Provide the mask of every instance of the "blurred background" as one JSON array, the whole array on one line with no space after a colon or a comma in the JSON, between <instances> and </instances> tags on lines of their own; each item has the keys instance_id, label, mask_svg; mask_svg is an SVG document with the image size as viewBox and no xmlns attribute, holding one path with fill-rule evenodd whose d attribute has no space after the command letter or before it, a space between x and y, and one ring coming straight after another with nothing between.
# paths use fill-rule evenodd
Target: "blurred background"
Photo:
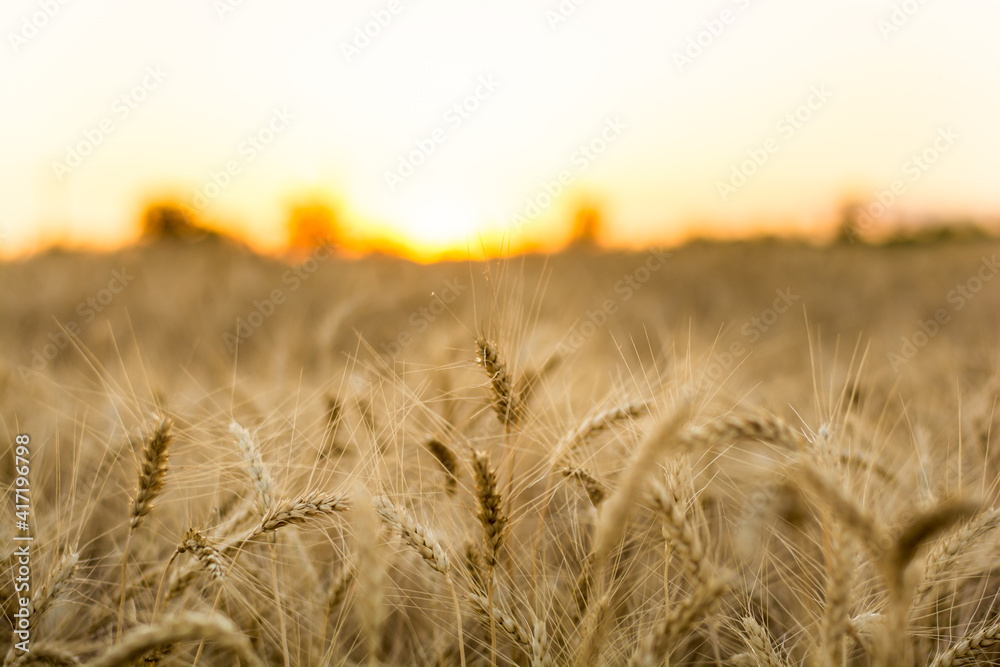
<instances>
[{"instance_id":1,"label":"blurred background","mask_svg":"<svg viewBox=\"0 0 1000 667\"><path fill-rule=\"evenodd\" d=\"M505 3L381 0L345 3L305 1L287 5L251 0L175 0L169 4L98 0L5 0L0 11L0 147L0 254L14 257L53 244L107 248L192 226L239 237L258 250L273 251L333 236L349 252L387 251L423 261L487 250L557 249L571 242L628 248L700 237L795 236L813 240L881 238L935 228L996 229L1000 220L1000 126L999 4L988 0L950 2L741 0L672 4L643 0L515 0Z\"/></svg>"}]
</instances>

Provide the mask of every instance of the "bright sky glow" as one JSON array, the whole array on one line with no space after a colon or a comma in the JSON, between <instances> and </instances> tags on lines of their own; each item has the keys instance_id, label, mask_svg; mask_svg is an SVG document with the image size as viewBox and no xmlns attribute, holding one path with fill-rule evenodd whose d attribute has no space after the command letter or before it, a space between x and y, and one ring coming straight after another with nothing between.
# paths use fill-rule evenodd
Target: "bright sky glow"
<instances>
[{"instance_id":1,"label":"bright sky glow","mask_svg":"<svg viewBox=\"0 0 1000 667\"><path fill-rule=\"evenodd\" d=\"M289 201L302 192L327 192L356 238L390 238L421 256L478 245L480 235L513 234L515 243L559 243L574 207L585 196L605 205L608 242L625 246L673 239L695 230L715 234L830 229L845 199L871 202L898 179L903 183L884 220L913 215L1000 218L1000 39L1000 5L990 0L921 3L916 0L724 0L720 2L666 3L650 0L513 0L503 4L436 0L272 3L261 0L175 0L156 4L112 0L5 0L0 12L0 249L9 254L56 238L107 246L135 235L135 220L149 199L168 197L196 207L208 223L247 235L264 248L282 243ZM934 141L948 131L952 143Z\"/></svg>"}]
</instances>

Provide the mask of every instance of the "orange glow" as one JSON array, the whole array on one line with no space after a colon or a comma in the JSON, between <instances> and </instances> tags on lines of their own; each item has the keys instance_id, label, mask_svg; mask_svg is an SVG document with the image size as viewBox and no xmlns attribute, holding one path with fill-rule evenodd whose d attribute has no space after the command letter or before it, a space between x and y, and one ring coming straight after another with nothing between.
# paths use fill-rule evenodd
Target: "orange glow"
<instances>
[{"instance_id":1,"label":"orange glow","mask_svg":"<svg viewBox=\"0 0 1000 667\"><path fill-rule=\"evenodd\" d=\"M0 11L0 23L11 30L0 58L6 96L19 102L2 107L0 166L0 256L15 256L54 244L103 249L136 240L141 212L152 201L172 201L195 209L200 224L245 239L253 248L274 253L289 244L288 219L303 201L323 202L336 214L337 236L350 252L390 252L421 260L563 247L573 239L579 208L598 200L601 225L590 235L600 244L621 248L675 242L694 236L728 238L771 232L817 239L835 237L846 202L873 207L897 179L905 185L873 226L872 235L921 220L996 222L1000 217L1000 197L990 176L1000 172L1000 130L993 112L1000 104L995 72L1000 46L989 28L1000 21L1000 6L982 1L973 8L925 2L899 26L884 27L891 10L866 3L725 0L732 21L712 32L721 10L696 3L572 3L572 14L527 0L456 8L439 0L404 3L385 26L371 21L379 7L305 0L292 13L279 4L190 0L108 8L60 3L57 17L26 29L38 11L37 0L9 0ZM913 171L914 156L928 164Z\"/></svg>"}]
</instances>

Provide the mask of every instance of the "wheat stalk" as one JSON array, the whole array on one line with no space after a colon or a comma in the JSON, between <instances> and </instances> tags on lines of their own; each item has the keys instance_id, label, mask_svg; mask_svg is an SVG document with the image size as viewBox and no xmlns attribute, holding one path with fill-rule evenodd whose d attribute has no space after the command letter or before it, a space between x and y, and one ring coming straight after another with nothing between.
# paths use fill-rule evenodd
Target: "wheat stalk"
<instances>
[{"instance_id":1,"label":"wheat stalk","mask_svg":"<svg viewBox=\"0 0 1000 667\"><path fill-rule=\"evenodd\" d=\"M938 534L948 529L957 522L970 519L978 514L980 509L979 503L965 500L948 500L920 514L907 525L883 557L887 580L892 589L902 590L904 586L904 574L921 546Z\"/></svg>"},{"instance_id":2,"label":"wheat stalk","mask_svg":"<svg viewBox=\"0 0 1000 667\"><path fill-rule=\"evenodd\" d=\"M353 492L356 499L354 504L353 519L355 526L357 567L351 570L357 570L362 595L358 596L357 608L362 630L367 641L368 663L371 667L376 667L379 663L378 649L381 630L384 620L384 588L385 570L384 563L378 548L379 534L378 517L370 495L365 487L356 481Z\"/></svg>"},{"instance_id":3,"label":"wheat stalk","mask_svg":"<svg viewBox=\"0 0 1000 667\"><path fill-rule=\"evenodd\" d=\"M727 587L724 581L714 576L709 576L699 583L690 597L685 598L666 614L631 657L629 666L662 664L665 656L676 644L679 639L687 635L696 624L708 615L724 593Z\"/></svg>"},{"instance_id":4,"label":"wheat stalk","mask_svg":"<svg viewBox=\"0 0 1000 667\"><path fill-rule=\"evenodd\" d=\"M671 444L688 418L689 405L684 402L676 409L669 419L663 420L647 435L640 445L629 466L623 474L615 491L604 503L596 530L593 549L595 556L595 572L602 572L608 556L621 537L632 506L658 460Z\"/></svg>"},{"instance_id":5,"label":"wheat stalk","mask_svg":"<svg viewBox=\"0 0 1000 667\"><path fill-rule=\"evenodd\" d=\"M855 534L862 543L877 551L884 542L886 534L880 523L865 509L844 493L841 486L830 479L828 475L810 463L795 469L792 478L799 488L809 490L825 504L842 525Z\"/></svg>"},{"instance_id":6,"label":"wheat stalk","mask_svg":"<svg viewBox=\"0 0 1000 667\"><path fill-rule=\"evenodd\" d=\"M611 600L609 595L605 595L599 600L595 602L585 620L581 636L581 640L572 664L576 667L589 667L600 664L601 653L606 639Z\"/></svg>"}]
</instances>

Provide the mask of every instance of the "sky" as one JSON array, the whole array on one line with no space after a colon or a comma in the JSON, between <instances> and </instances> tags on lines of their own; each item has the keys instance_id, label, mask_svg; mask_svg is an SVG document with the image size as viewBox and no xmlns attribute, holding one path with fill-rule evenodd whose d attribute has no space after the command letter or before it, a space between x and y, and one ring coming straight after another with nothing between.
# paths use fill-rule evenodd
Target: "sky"
<instances>
[{"instance_id":1,"label":"sky","mask_svg":"<svg viewBox=\"0 0 1000 667\"><path fill-rule=\"evenodd\" d=\"M278 3L261 0L175 0L159 3L116 0L3 0L0 20L0 254L19 253L56 240L106 247L134 238L142 209L151 201L172 200L192 208L205 223L269 248L282 244L290 206L319 198L331 202L349 235L398 242L424 258L500 235L512 242L558 246L575 209L588 201L603 211L602 241L613 247L673 242L692 234L722 236L757 233L830 234L846 201L855 203L872 230L920 218L1000 220L1000 39L1000 4L992 0L813 0L733 0L675 3L646 0L510 0L504 3L434 0Z\"/></svg>"}]
</instances>

